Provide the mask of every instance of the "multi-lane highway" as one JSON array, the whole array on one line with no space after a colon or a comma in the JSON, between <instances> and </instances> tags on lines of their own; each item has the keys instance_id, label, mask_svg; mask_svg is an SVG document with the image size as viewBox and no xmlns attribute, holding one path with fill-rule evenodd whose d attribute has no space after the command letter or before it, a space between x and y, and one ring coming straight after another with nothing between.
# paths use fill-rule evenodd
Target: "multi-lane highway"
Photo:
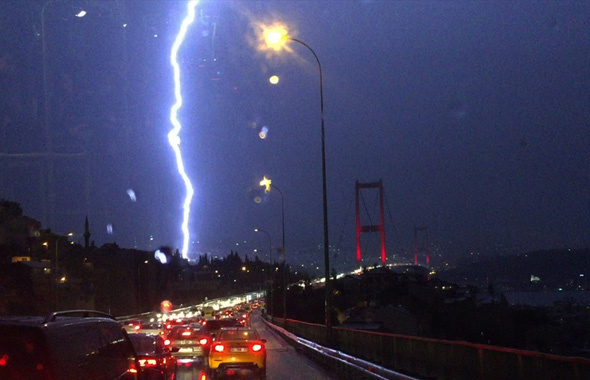
<instances>
[{"instance_id":1,"label":"multi-lane highway","mask_svg":"<svg viewBox=\"0 0 590 380\"><path fill-rule=\"evenodd\" d=\"M311 380L336 380L338 378L305 356L299 353L286 341L263 322L258 312L253 312L251 319L251 326L257 330L262 339L266 339L267 361L267 380L298 380L302 379ZM192 366L179 366L177 372L177 380L192 380L194 379L205 380L203 376L206 372L206 366L192 364Z\"/></svg>"}]
</instances>

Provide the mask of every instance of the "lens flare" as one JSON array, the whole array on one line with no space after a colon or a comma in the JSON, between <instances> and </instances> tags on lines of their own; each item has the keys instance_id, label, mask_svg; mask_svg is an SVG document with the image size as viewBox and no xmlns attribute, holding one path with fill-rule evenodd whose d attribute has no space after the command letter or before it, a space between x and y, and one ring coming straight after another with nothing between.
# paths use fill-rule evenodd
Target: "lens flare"
<instances>
[{"instance_id":1,"label":"lens flare","mask_svg":"<svg viewBox=\"0 0 590 380\"><path fill-rule=\"evenodd\" d=\"M183 218L181 227L183 235L182 255L186 260L188 253L188 247L190 239L189 228L190 207L194 193L194 189L184 167L184 163L180 148L180 139L179 134L182 126L177 117L183 102L181 91L180 78L180 68L177 57L179 49L185 38L188 28L193 22L195 18L195 9L200 0L190 0L187 6L187 14L181 25L172 47L170 55L170 62L173 68L175 102L171 108L170 113L170 120L173 126L168 135L169 143L174 152L179 174L183 181L186 189L186 194L183 206Z\"/></svg>"},{"instance_id":2,"label":"lens flare","mask_svg":"<svg viewBox=\"0 0 590 380\"><path fill-rule=\"evenodd\" d=\"M263 126L260 131L259 134L260 139L266 139L266 138L268 134L268 127L264 126Z\"/></svg>"},{"instance_id":3,"label":"lens flare","mask_svg":"<svg viewBox=\"0 0 590 380\"><path fill-rule=\"evenodd\" d=\"M158 250L156 250L154 255L155 259L156 259L163 264L167 264L167 256L162 251Z\"/></svg>"},{"instance_id":4,"label":"lens flare","mask_svg":"<svg viewBox=\"0 0 590 380\"><path fill-rule=\"evenodd\" d=\"M137 200L136 195L133 189L129 189L128 188L127 193L129 197L132 202L136 202Z\"/></svg>"}]
</instances>

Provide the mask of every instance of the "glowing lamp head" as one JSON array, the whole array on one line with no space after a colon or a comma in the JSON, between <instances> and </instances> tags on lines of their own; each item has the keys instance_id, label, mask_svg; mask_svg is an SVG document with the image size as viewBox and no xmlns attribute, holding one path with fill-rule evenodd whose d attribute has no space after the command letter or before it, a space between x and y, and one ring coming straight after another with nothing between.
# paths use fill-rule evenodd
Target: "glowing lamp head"
<instances>
[{"instance_id":1,"label":"glowing lamp head","mask_svg":"<svg viewBox=\"0 0 590 380\"><path fill-rule=\"evenodd\" d=\"M269 82L274 85L278 84L279 82L279 77L276 75L274 75L269 78Z\"/></svg>"},{"instance_id":2,"label":"glowing lamp head","mask_svg":"<svg viewBox=\"0 0 590 380\"><path fill-rule=\"evenodd\" d=\"M283 47L288 39L288 33L287 28L283 25L275 25L263 29L264 40L267 46L268 47L276 51L280 51Z\"/></svg>"},{"instance_id":3,"label":"glowing lamp head","mask_svg":"<svg viewBox=\"0 0 590 380\"><path fill-rule=\"evenodd\" d=\"M278 29L269 29L265 31L265 39L266 43L270 46L273 46L282 43L283 40L285 36L285 32Z\"/></svg>"},{"instance_id":4,"label":"glowing lamp head","mask_svg":"<svg viewBox=\"0 0 590 380\"><path fill-rule=\"evenodd\" d=\"M271 187L272 181L265 176L264 175L263 180L260 181L260 185L261 187L265 187L265 193L268 193L271 189Z\"/></svg>"}]
</instances>

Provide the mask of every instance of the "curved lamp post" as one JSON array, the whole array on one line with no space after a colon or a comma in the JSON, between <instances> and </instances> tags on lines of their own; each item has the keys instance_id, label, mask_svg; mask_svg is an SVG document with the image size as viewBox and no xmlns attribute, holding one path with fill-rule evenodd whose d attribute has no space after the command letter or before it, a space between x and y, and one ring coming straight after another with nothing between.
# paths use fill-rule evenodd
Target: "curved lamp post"
<instances>
[{"instance_id":1,"label":"curved lamp post","mask_svg":"<svg viewBox=\"0 0 590 380\"><path fill-rule=\"evenodd\" d=\"M272 242L270 234L266 231L255 227L254 231L263 233L268 237L269 241L269 258L271 266L271 272L270 277L271 275L270 283L271 281L270 292L270 304L269 311L271 316L273 315L272 310L273 307L272 304L273 299L272 298L273 294L272 289L273 281L274 265L272 261Z\"/></svg>"},{"instance_id":2,"label":"curved lamp post","mask_svg":"<svg viewBox=\"0 0 590 380\"><path fill-rule=\"evenodd\" d=\"M327 204L326 164L325 153L325 139L324 118L323 95L323 83L321 63L315 51L306 43L298 39L289 36L285 27L281 26L275 29L264 29L263 34L264 40L268 48L278 51L282 50L288 41L292 41L304 46L312 53L318 65L319 73L320 106L321 122L321 148L322 170L323 198L324 259L325 263L324 269L325 273L325 313L326 339L329 346L332 342L332 328L331 311L332 307L331 296L331 287L329 257L328 217Z\"/></svg>"}]
</instances>

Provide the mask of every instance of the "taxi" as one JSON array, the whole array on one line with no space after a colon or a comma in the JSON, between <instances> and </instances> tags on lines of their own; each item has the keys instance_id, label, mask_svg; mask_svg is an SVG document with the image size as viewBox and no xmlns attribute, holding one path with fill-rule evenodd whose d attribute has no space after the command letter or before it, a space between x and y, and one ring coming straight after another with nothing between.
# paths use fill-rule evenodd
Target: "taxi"
<instances>
[{"instance_id":1,"label":"taxi","mask_svg":"<svg viewBox=\"0 0 590 380\"><path fill-rule=\"evenodd\" d=\"M239 375L249 372L257 376L261 380L266 379L266 356L265 339L261 339L256 331L250 328L244 327L233 327L229 328L222 328L211 346L208 361L211 379L215 380L223 376Z\"/></svg>"}]
</instances>

